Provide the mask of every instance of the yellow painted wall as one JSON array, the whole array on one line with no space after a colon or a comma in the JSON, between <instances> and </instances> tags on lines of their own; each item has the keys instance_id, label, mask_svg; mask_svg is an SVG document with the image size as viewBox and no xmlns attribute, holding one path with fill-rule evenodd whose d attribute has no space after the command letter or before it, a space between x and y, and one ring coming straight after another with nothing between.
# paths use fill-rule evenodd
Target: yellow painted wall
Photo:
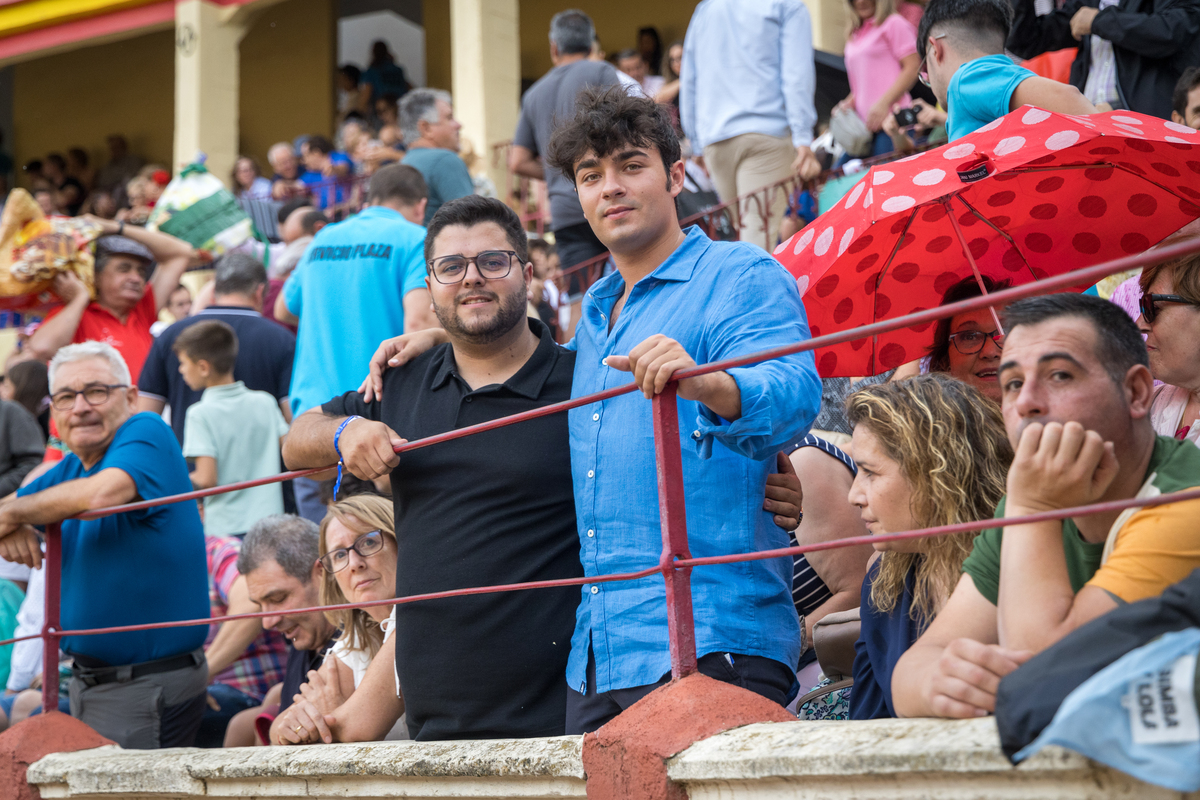
<instances>
[{"instance_id":1,"label":"yellow painted wall","mask_svg":"<svg viewBox=\"0 0 1200 800\"><path fill-rule=\"evenodd\" d=\"M449 0L424 0L422 12L423 24L425 31L426 63L426 82L428 86L450 91L452 87L450 7Z\"/></svg>"},{"instance_id":2,"label":"yellow painted wall","mask_svg":"<svg viewBox=\"0 0 1200 800\"><path fill-rule=\"evenodd\" d=\"M132 152L154 162L171 165L173 147L175 62L173 29L147 34L116 43L94 46L14 64L13 151L17 164L77 145L87 149L96 167L107 159L106 135L122 132L129 140ZM240 151L256 156L266 171L266 151L272 143L311 133L332 134L335 107L333 77L336 48L336 0L285 0L262 11L241 43Z\"/></svg>"},{"instance_id":3,"label":"yellow painted wall","mask_svg":"<svg viewBox=\"0 0 1200 800\"><path fill-rule=\"evenodd\" d=\"M107 158L106 136L115 133L126 135L132 151L154 162L169 164L172 158L174 105L174 31L159 31L120 42L89 47L19 63L13 66L13 152L17 164L78 145L89 151L94 166L101 166Z\"/></svg>"},{"instance_id":4,"label":"yellow painted wall","mask_svg":"<svg viewBox=\"0 0 1200 800\"><path fill-rule=\"evenodd\" d=\"M267 148L279 141L290 141L302 134L331 134L335 116L334 81L336 50L336 0L286 0L262 11L241 43L240 141L242 153L256 157L265 171L269 169L266 159Z\"/></svg>"},{"instance_id":5,"label":"yellow painted wall","mask_svg":"<svg viewBox=\"0 0 1200 800\"><path fill-rule=\"evenodd\" d=\"M697 2L693 0L656 0L652 2L632 2L628 0L587 0L576 3L565 3L561 0L520 0L521 72L524 79L531 80L539 78L551 68L548 38L550 22L555 13L570 7L579 8L592 17L599 37L606 52L611 55L637 44L637 32L640 27L653 26L657 28L665 51L671 42L682 39Z\"/></svg>"}]
</instances>

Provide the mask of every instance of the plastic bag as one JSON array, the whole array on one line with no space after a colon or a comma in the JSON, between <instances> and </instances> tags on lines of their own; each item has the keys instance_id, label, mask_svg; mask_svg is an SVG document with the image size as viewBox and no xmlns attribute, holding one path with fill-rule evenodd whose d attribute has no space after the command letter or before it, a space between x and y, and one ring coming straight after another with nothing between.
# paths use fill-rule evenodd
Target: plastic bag
<instances>
[{"instance_id":1,"label":"plastic bag","mask_svg":"<svg viewBox=\"0 0 1200 800\"><path fill-rule=\"evenodd\" d=\"M222 182L207 171L201 160L186 167L167 185L150 216L146 227L150 230L158 230L183 240L200 250L208 251L215 257L246 242L253 234L251 220Z\"/></svg>"},{"instance_id":2,"label":"plastic bag","mask_svg":"<svg viewBox=\"0 0 1200 800\"><path fill-rule=\"evenodd\" d=\"M29 308L44 304L52 299L46 294L58 272L73 271L83 280L90 293L94 297L93 274L94 261L91 244L101 233L99 226L80 217L47 217L25 189L14 189L8 196L0 222L0 308L11 309Z\"/></svg>"}]
</instances>

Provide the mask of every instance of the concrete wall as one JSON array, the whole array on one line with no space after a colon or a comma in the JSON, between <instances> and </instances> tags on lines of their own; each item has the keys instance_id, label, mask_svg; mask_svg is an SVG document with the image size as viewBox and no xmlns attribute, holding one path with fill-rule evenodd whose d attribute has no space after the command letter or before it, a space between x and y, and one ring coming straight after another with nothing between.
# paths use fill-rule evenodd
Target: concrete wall
<instances>
[{"instance_id":1,"label":"concrete wall","mask_svg":"<svg viewBox=\"0 0 1200 800\"><path fill-rule=\"evenodd\" d=\"M89 152L95 167L107 160L106 136L120 132L128 138L132 151L152 161L167 165L172 160L175 68L173 30L145 34L122 42L94 46L23 62L13 66L13 133L11 145L17 167L30 159L43 157L48 153L79 145Z\"/></svg>"},{"instance_id":2,"label":"concrete wall","mask_svg":"<svg viewBox=\"0 0 1200 800\"><path fill-rule=\"evenodd\" d=\"M694 800L817 800L984 800L1080 800L1198 798L1150 786L1059 748L1049 748L1015 769L1000 753L994 719L964 721L892 720L869 722L790 722L747 726L701 741L668 762L668 776ZM28 778L46 799L111 800L118 798L344 798L559 798L587 796L579 737L551 739L429 743L414 742L225 750L123 751L115 747L48 756L29 767Z\"/></svg>"}]
</instances>

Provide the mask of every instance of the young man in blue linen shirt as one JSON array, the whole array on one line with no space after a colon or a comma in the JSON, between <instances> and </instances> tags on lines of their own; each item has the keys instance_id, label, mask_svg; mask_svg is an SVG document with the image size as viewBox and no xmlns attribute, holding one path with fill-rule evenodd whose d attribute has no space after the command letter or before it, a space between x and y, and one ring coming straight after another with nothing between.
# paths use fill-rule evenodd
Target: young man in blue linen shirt
<instances>
[{"instance_id":1,"label":"young man in blue linen shirt","mask_svg":"<svg viewBox=\"0 0 1200 800\"><path fill-rule=\"evenodd\" d=\"M1075 87L1045 78L1015 64L1004 53L1004 46L1012 25L1013 11L1009 0L929 0L918 29L917 48L923 64L919 78L930 86L942 107L947 110L947 135L950 142L960 138L1024 105L1064 114L1093 114L1097 110Z\"/></svg>"},{"instance_id":2,"label":"young man in blue linen shirt","mask_svg":"<svg viewBox=\"0 0 1200 800\"><path fill-rule=\"evenodd\" d=\"M684 181L680 147L667 113L652 101L611 87L581 92L575 117L561 125L550 143L547 162L575 182L586 218L612 254L617 271L590 288L572 347L578 351L571 395L579 397L626 383L631 371L646 397L625 395L570 411L569 423L576 512L585 576L630 571L656 562L662 547L649 397L661 392L676 370L798 342L810 337L796 284L772 257L750 244L713 242L698 228L681 230L674 202ZM806 433L820 405L820 384L810 352L680 381L678 388L683 467L692 554L713 555L787 547L787 537L761 509L761 489L782 445ZM791 560L779 559L695 570L691 578L701 672L744 686L784 705L791 699L800 644L799 622L790 596ZM568 666L567 733L596 729L670 677L663 581L648 577L640 581L584 585Z\"/></svg>"}]
</instances>

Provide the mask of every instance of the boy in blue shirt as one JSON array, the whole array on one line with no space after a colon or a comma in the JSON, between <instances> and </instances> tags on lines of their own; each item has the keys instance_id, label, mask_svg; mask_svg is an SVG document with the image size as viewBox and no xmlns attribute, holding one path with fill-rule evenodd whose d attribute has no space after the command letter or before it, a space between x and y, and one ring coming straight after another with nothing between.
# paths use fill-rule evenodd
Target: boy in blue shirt
<instances>
[{"instance_id":1,"label":"boy in blue shirt","mask_svg":"<svg viewBox=\"0 0 1200 800\"><path fill-rule=\"evenodd\" d=\"M193 487L201 489L272 476L281 472L279 443L289 428L272 394L248 389L243 382L234 380L233 370L238 350L238 339L231 325L215 320L196 323L182 332L172 346L180 361L179 372L191 389L203 391L200 401L187 408L184 430L183 454L195 464L190 476ZM204 498L204 526L206 537L242 535L259 519L284 512L281 485L274 483Z\"/></svg>"},{"instance_id":2,"label":"boy in blue shirt","mask_svg":"<svg viewBox=\"0 0 1200 800\"><path fill-rule=\"evenodd\" d=\"M1013 63L1004 53L1005 43L1012 25L1013 9L1007 0L929 0L918 30L917 49L923 63L917 77L929 86L948 115L946 126L949 142L960 138L1025 104L1062 114L1092 114L1098 111L1075 87L1045 78Z\"/></svg>"}]
</instances>

